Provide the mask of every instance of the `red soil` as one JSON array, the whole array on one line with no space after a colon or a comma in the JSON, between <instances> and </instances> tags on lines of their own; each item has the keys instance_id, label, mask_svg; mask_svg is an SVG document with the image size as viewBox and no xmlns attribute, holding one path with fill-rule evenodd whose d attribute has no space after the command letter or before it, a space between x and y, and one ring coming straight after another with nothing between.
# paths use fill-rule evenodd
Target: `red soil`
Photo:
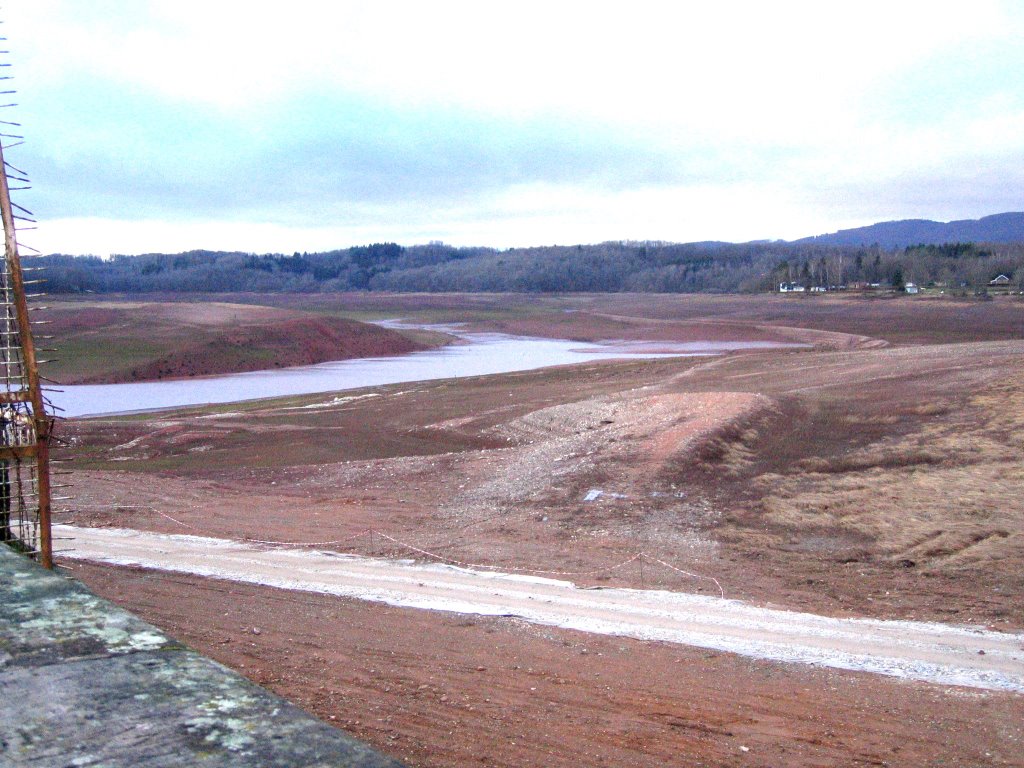
<instances>
[{"instance_id":1,"label":"red soil","mask_svg":"<svg viewBox=\"0 0 1024 768\"><path fill-rule=\"evenodd\" d=\"M426 346L392 330L340 318L299 318L265 324L243 326L224 331L200 343L169 354L113 377L113 381L128 381L186 377L315 364L332 360L397 355L425 349Z\"/></svg>"},{"instance_id":2,"label":"red soil","mask_svg":"<svg viewBox=\"0 0 1024 768\"><path fill-rule=\"evenodd\" d=\"M410 766L572 767L581 766L802 766L1021 765L1018 745L1023 735L1020 696L898 681L876 675L758 661L716 651L533 626L513 617L481 617L406 609L177 574L70 563L72 573L100 592L171 632L176 637Z\"/></svg>"},{"instance_id":3,"label":"red soil","mask_svg":"<svg viewBox=\"0 0 1024 768\"><path fill-rule=\"evenodd\" d=\"M720 581L731 598L831 615L937 620L1017 632L1024 625L1021 436L1024 432L1024 304L1014 301L975 302L766 297L267 296L291 311L316 300L320 311L435 312L431 319L464 320L490 329L589 338L684 340L702 323L704 338L731 338L749 324L751 339L806 340L818 348L701 359L610 362L489 377L409 384L310 399L314 409L279 403L239 406L235 412L71 421L64 432L76 449L74 509L59 521L205 535L311 541L343 539L373 528L455 559L512 567L586 571L618 564L640 549ZM404 609L175 574L68 563L78 578L209 655L411 765L626 766L1022 765L1024 697L917 683L871 675L763 662L711 651L531 626L511 617L486 618ZM699 591L704 583L664 569L622 568L587 584ZM362 536L358 553L408 557L408 551ZM545 301L554 307L548 327L528 315ZM623 494L582 501L594 487Z\"/></svg>"}]
</instances>

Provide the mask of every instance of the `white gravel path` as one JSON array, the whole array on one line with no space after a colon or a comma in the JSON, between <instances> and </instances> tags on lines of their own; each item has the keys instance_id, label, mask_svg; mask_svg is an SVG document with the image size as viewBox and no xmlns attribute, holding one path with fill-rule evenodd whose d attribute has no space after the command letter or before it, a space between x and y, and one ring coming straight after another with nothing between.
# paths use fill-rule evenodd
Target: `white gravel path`
<instances>
[{"instance_id":1,"label":"white gravel path","mask_svg":"<svg viewBox=\"0 0 1024 768\"><path fill-rule=\"evenodd\" d=\"M55 535L71 538L63 557L194 574L281 588L337 595L405 607L485 615L512 615L540 624L591 632L710 648L768 660L803 663L882 674L918 681L1024 693L1024 636L934 623L833 618L811 614L763 608L733 600L656 590L614 589L582 589L567 581L395 560L369 558L306 550L269 549L230 540L125 530L55 526Z\"/></svg>"}]
</instances>

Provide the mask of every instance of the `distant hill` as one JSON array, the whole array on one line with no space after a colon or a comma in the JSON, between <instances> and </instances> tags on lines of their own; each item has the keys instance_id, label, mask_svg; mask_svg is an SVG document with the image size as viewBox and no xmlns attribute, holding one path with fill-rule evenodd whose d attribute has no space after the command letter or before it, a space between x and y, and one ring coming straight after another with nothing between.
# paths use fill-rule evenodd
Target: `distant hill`
<instances>
[{"instance_id":1,"label":"distant hill","mask_svg":"<svg viewBox=\"0 0 1024 768\"><path fill-rule=\"evenodd\" d=\"M901 248L922 244L935 245L960 242L991 243L1024 242L1024 212L1009 212L987 216L974 220L960 220L947 223L918 219L883 222L868 226L800 239L792 242L799 244L861 246L878 245L884 248Z\"/></svg>"},{"instance_id":2,"label":"distant hill","mask_svg":"<svg viewBox=\"0 0 1024 768\"><path fill-rule=\"evenodd\" d=\"M748 292L768 290L786 281L813 287L865 282L898 285L908 282L926 286L939 283L965 291L983 290L1001 273L1024 290L1024 213L1002 213L974 221L936 222L923 220L890 222L791 242L778 241L674 243L661 241L611 241L595 244L523 248L457 247L438 242L407 246L391 243L375 243L316 253L264 254L199 250L173 254L122 255L106 259L55 254L35 258L35 266L45 267L48 293L108 293L185 292L228 293L370 291L413 292L547 292L551 293L654 292Z\"/></svg>"}]
</instances>

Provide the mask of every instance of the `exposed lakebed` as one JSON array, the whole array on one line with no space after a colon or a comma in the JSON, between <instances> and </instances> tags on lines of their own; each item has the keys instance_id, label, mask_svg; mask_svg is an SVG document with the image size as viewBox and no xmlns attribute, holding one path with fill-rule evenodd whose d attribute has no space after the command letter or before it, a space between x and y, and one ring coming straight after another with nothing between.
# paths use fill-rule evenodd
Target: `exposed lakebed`
<instances>
[{"instance_id":1,"label":"exposed lakebed","mask_svg":"<svg viewBox=\"0 0 1024 768\"><path fill-rule=\"evenodd\" d=\"M62 386L48 395L64 416L73 417L156 410L179 407L338 391L406 382L506 373L607 359L673 357L722 354L728 351L806 346L799 344L760 341L634 342L611 341L602 343L454 331L463 343L399 356L351 359L307 366L182 379L112 384Z\"/></svg>"}]
</instances>

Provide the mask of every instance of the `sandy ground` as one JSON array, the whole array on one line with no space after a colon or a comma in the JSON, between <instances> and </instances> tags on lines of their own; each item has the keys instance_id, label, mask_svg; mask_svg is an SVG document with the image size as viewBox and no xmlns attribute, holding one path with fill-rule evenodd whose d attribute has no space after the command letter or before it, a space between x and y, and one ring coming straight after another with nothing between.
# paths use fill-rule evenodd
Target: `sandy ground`
<instances>
[{"instance_id":1,"label":"sandy ground","mask_svg":"<svg viewBox=\"0 0 1024 768\"><path fill-rule=\"evenodd\" d=\"M805 327L830 336L813 351L738 354L716 359L605 363L503 376L387 387L371 391L142 417L75 422L64 432L78 458L72 476L75 507L60 519L76 524L228 538L339 542L332 551L378 557L409 555L371 529L446 558L504 568L593 573L573 580L585 586L665 589L705 596L720 594L759 606L845 617L942 622L1013 635L1024 629L1024 348L1020 304L912 304L744 302L655 298L630 313L627 296L583 300L547 319L549 334L684 341L698 324L728 322L731 333L778 324L773 339ZM412 764L643 765L1021 764L1021 696L763 661L657 642L599 637L520 621L411 610L190 575L69 563L87 583L205 651ZM634 563L612 569L642 550L686 573ZM506 327L543 318L502 319Z\"/></svg>"}]
</instances>

